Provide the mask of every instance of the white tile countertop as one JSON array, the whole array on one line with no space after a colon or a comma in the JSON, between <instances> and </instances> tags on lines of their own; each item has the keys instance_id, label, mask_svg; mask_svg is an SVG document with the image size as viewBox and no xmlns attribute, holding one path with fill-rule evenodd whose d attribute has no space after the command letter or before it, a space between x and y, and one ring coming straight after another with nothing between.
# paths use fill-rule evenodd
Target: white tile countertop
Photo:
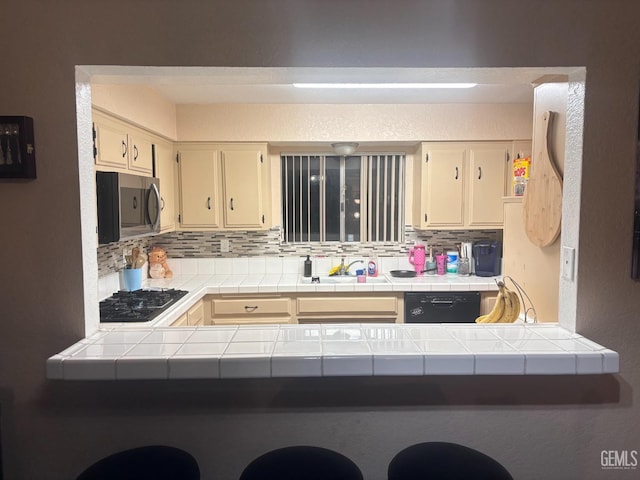
<instances>
[{"instance_id":1,"label":"white tile countertop","mask_svg":"<svg viewBox=\"0 0 640 480\"><path fill-rule=\"evenodd\" d=\"M617 353L556 325L534 324L485 325L465 324L354 324L333 325L213 326L199 327L142 327L124 328L115 325L104 328L47 360L47 376L51 379L78 380L202 379L293 377L437 375L548 375L605 374L619 372L619 359Z\"/></svg>"},{"instance_id":2,"label":"white tile countertop","mask_svg":"<svg viewBox=\"0 0 640 480\"><path fill-rule=\"evenodd\" d=\"M181 274L169 279L146 279L142 288L175 288L190 292L178 301L175 305L150 322L117 324L125 328L135 326L168 326L183 314L198 300L208 294L257 294L327 292L392 292L463 291L498 291L497 281L501 277L478 277L474 276L460 277L456 275L426 276L411 278L399 278L383 275L370 279L365 283L355 283L355 277L344 279L331 279L321 276L321 283L311 283L311 279L300 275L287 273L279 274L218 274ZM116 288L103 293L104 297L111 295ZM337 283L327 283L333 281Z\"/></svg>"},{"instance_id":3,"label":"white tile countertop","mask_svg":"<svg viewBox=\"0 0 640 480\"><path fill-rule=\"evenodd\" d=\"M425 276L409 279L380 276L377 281L365 283L312 283L294 272L274 274L226 271L217 265L215 273L208 271L208 264L198 262L198 269L181 267L173 279L145 280L144 288L178 288L190 292L155 320L144 323L101 323L99 330L47 360L47 378L64 380L202 379L345 376L448 375L561 375L618 373L619 358L617 353L555 324L377 324L258 325L175 327L168 326L206 294L255 294L260 293L394 291L496 291L496 277ZM103 296L111 295L106 288Z\"/></svg>"}]
</instances>

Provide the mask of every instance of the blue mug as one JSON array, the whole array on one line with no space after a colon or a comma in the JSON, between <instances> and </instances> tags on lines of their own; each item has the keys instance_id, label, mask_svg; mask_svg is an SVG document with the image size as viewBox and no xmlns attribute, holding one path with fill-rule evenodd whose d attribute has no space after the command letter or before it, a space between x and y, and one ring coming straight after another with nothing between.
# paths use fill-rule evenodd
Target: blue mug
<instances>
[{"instance_id":1,"label":"blue mug","mask_svg":"<svg viewBox=\"0 0 640 480\"><path fill-rule=\"evenodd\" d=\"M139 290L142 288L142 268L136 269L128 268L124 270L124 290L129 292Z\"/></svg>"}]
</instances>

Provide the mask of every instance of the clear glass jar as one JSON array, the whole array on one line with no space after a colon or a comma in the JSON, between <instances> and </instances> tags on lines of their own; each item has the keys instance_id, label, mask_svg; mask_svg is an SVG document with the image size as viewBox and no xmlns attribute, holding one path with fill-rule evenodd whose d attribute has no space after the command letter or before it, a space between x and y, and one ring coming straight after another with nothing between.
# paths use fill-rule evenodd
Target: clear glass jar
<instances>
[{"instance_id":1,"label":"clear glass jar","mask_svg":"<svg viewBox=\"0 0 640 480\"><path fill-rule=\"evenodd\" d=\"M469 276L470 274L470 263L469 258L464 257L466 258L459 258L458 261L457 271L458 275L465 276Z\"/></svg>"}]
</instances>

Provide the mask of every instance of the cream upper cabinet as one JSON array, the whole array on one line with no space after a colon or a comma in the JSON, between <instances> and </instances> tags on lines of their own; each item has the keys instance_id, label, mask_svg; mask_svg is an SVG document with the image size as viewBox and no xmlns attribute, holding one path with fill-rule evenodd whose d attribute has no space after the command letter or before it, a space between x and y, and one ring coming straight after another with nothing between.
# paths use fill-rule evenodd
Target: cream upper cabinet
<instances>
[{"instance_id":1,"label":"cream upper cabinet","mask_svg":"<svg viewBox=\"0 0 640 480\"><path fill-rule=\"evenodd\" d=\"M96 164L108 167L118 167L126 169L128 166L128 137L125 125L94 110L93 113L94 127L94 155Z\"/></svg>"},{"instance_id":2,"label":"cream upper cabinet","mask_svg":"<svg viewBox=\"0 0 640 480\"><path fill-rule=\"evenodd\" d=\"M218 229L241 230L259 230L268 228L268 217L271 194L269 182L270 169L267 163L267 144L196 144L184 143L178 145L179 165L180 229L185 230L207 230Z\"/></svg>"},{"instance_id":3,"label":"cream upper cabinet","mask_svg":"<svg viewBox=\"0 0 640 480\"><path fill-rule=\"evenodd\" d=\"M503 224L502 199L506 192L506 172L511 142L457 143L423 143L418 149L414 158L414 193L413 226L418 229L500 228Z\"/></svg>"},{"instance_id":4,"label":"cream upper cabinet","mask_svg":"<svg viewBox=\"0 0 640 480\"><path fill-rule=\"evenodd\" d=\"M171 143L160 142L154 145L154 157L156 172L156 176L159 178L160 184L161 231L163 233L175 230L175 221L176 217L175 208L175 160Z\"/></svg>"},{"instance_id":5,"label":"cream upper cabinet","mask_svg":"<svg viewBox=\"0 0 640 480\"><path fill-rule=\"evenodd\" d=\"M131 171L137 174L148 176L153 175L153 137L141 129L96 110L92 110L94 125L94 155L96 166L119 171Z\"/></svg>"},{"instance_id":6,"label":"cream upper cabinet","mask_svg":"<svg viewBox=\"0 0 640 480\"><path fill-rule=\"evenodd\" d=\"M468 209L468 222L470 226L486 227L500 226L504 224L503 203L503 197L506 193L505 188L505 181L509 155L510 143L505 143L471 145L468 150L468 190L469 194Z\"/></svg>"},{"instance_id":7,"label":"cream upper cabinet","mask_svg":"<svg viewBox=\"0 0 640 480\"><path fill-rule=\"evenodd\" d=\"M224 226L228 228L262 228L265 224L265 217L263 197L264 181L264 158L267 153L258 148L246 150L222 150L221 154L223 178L224 206Z\"/></svg>"},{"instance_id":8,"label":"cream upper cabinet","mask_svg":"<svg viewBox=\"0 0 640 480\"><path fill-rule=\"evenodd\" d=\"M145 174L151 174L153 170L153 142L150 137L140 132L133 132L128 135L129 144L128 145L129 154L128 165L129 169L138 172Z\"/></svg>"},{"instance_id":9,"label":"cream upper cabinet","mask_svg":"<svg viewBox=\"0 0 640 480\"><path fill-rule=\"evenodd\" d=\"M421 187L423 192L421 203L423 205L421 223L426 226L439 226L444 227L463 226L464 222L463 210L464 190L464 173L466 154L465 146L435 146L431 148L427 148L425 152Z\"/></svg>"},{"instance_id":10,"label":"cream upper cabinet","mask_svg":"<svg viewBox=\"0 0 640 480\"><path fill-rule=\"evenodd\" d=\"M199 150L178 150L180 206L180 227L197 227L216 228L220 226L219 219L220 203L219 194L219 163L217 150L203 149Z\"/></svg>"}]
</instances>

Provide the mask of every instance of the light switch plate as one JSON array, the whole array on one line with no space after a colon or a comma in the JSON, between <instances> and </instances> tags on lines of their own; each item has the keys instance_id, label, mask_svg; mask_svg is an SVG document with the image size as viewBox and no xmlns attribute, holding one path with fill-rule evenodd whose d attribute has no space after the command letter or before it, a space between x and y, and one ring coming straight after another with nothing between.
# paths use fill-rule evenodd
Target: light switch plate
<instances>
[{"instance_id":1,"label":"light switch plate","mask_svg":"<svg viewBox=\"0 0 640 480\"><path fill-rule=\"evenodd\" d=\"M573 247L563 246L562 249L562 278L570 281L574 281L575 263L575 250Z\"/></svg>"},{"instance_id":2,"label":"light switch plate","mask_svg":"<svg viewBox=\"0 0 640 480\"><path fill-rule=\"evenodd\" d=\"M230 252L230 243L229 239L221 239L220 242L220 250L222 253L226 253Z\"/></svg>"}]
</instances>

